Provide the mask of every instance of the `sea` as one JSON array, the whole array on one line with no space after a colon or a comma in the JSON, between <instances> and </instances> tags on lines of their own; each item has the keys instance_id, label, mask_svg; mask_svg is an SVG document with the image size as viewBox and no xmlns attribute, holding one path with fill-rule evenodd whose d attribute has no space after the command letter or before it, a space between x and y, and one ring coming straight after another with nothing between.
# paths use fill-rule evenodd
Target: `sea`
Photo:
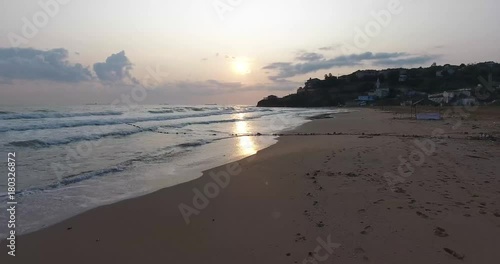
<instances>
[{"instance_id":1,"label":"sea","mask_svg":"<svg viewBox=\"0 0 500 264\"><path fill-rule=\"evenodd\" d=\"M0 107L0 140L3 175L0 179L0 223L8 223L7 204L8 200L7 163L8 153L15 152L16 192L16 234L29 233L51 225L96 207L147 194L171 186L199 178L205 170L247 157L275 143L278 139L273 134L292 129L309 121L310 117L323 114L346 112L342 109L321 108L313 109L274 108L259 108L251 106L239 106L202 105L196 106L173 105L118 106L85 105L81 106L34 107ZM9 231L6 224L0 224L0 237L4 239Z\"/></svg>"}]
</instances>

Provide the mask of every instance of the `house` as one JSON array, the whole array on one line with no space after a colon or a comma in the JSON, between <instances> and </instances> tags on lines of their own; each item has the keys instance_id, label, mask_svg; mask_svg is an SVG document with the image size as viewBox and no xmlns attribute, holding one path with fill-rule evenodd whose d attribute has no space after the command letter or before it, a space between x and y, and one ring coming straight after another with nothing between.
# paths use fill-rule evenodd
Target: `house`
<instances>
[{"instance_id":1,"label":"house","mask_svg":"<svg viewBox=\"0 0 500 264\"><path fill-rule=\"evenodd\" d=\"M472 90L470 89L457 89L459 90L445 91L443 93L429 94L428 99L433 101L437 103L452 104L459 99L464 98L470 98L472 94ZM467 101L468 102L471 100Z\"/></svg>"},{"instance_id":2,"label":"house","mask_svg":"<svg viewBox=\"0 0 500 264\"><path fill-rule=\"evenodd\" d=\"M379 98L384 98L388 97L390 93L390 89L388 88L379 88L375 90L375 96Z\"/></svg>"},{"instance_id":3,"label":"house","mask_svg":"<svg viewBox=\"0 0 500 264\"><path fill-rule=\"evenodd\" d=\"M460 106L473 106L478 104L477 98L470 96L467 97L459 98L453 102L453 105Z\"/></svg>"},{"instance_id":4,"label":"house","mask_svg":"<svg viewBox=\"0 0 500 264\"><path fill-rule=\"evenodd\" d=\"M364 95L362 96L358 96L357 102L358 101L374 101L375 99L375 98L371 96Z\"/></svg>"},{"instance_id":5,"label":"house","mask_svg":"<svg viewBox=\"0 0 500 264\"><path fill-rule=\"evenodd\" d=\"M381 88L380 85L381 87L380 79L377 79L376 85L376 89L374 93L374 96L378 98L384 98L388 96L389 96L390 91L389 88Z\"/></svg>"},{"instance_id":6,"label":"house","mask_svg":"<svg viewBox=\"0 0 500 264\"><path fill-rule=\"evenodd\" d=\"M464 88L466 89L460 89L452 91L456 94L461 95L465 95L469 97L472 96L472 89L468 88Z\"/></svg>"},{"instance_id":7,"label":"house","mask_svg":"<svg viewBox=\"0 0 500 264\"><path fill-rule=\"evenodd\" d=\"M360 106L363 106L376 100L375 99L375 98L371 96L366 96L367 95L363 96L358 96L358 100L357 98L356 100Z\"/></svg>"},{"instance_id":8,"label":"house","mask_svg":"<svg viewBox=\"0 0 500 264\"><path fill-rule=\"evenodd\" d=\"M444 100L443 93L437 93L435 94L430 94L428 95L428 99L436 103L440 104L444 102Z\"/></svg>"}]
</instances>

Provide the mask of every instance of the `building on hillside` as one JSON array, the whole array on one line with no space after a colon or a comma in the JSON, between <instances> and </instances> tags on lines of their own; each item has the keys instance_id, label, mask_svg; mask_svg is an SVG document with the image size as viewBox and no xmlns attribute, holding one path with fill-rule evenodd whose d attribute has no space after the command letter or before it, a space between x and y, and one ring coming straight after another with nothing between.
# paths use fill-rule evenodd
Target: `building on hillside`
<instances>
[{"instance_id":1,"label":"building on hillside","mask_svg":"<svg viewBox=\"0 0 500 264\"><path fill-rule=\"evenodd\" d=\"M371 103L375 101L375 98L371 96L367 96L366 95L362 96L358 96L358 99L355 100L358 102L358 105L363 106Z\"/></svg>"},{"instance_id":2,"label":"building on hillside","mask_svg":"<svg viewBox=\"0 0 500 264\"><path fill-rule=\"evenodd\" d=\"M435 94L430 94L428 95L428 99L436 103L440 104L444 103L444 98L443 93L437 93Z\"/></svg>"},{"instance_id":3,"label":"building on hillside","mask_svg":"<svg viewBox=\"0 0 500 264\"><path fill-rule=\"evenodd\" d=\"M389 88L381 88L381 84L380 79L377 79L376 85L376 89L374 93L374 96L378 98L384 98L388 97L390 92Z\"/></svg>"},{"instance_id":4,"label":"building on hillside","mask_svg":"<svg viewBox=\"0 0 500 264\"><path fill-rule=\"evenodd\" d=\"M473 106L478 104L477 98L470 96L465 96L462 98L457 98L453 103L453 105L462 106Z\"/></svg>"},{"instance_id":5,"label":"building on hillside","mask_svg":"<svg viewBox=\"0 0 500 264\"><path fill-rule=\"evenodd\" d=\"M298 94L305 92L305 89L303 87L299 87L297 91L297 95Z\"/></svg>"},{"instance_id":6,"label":"building on hillside","mask_svg":"<svg viewBox=\"0 0 500 264\"><path fill-rule=\"evenodd\" d=\"M400 74L399 78L399 82L406 82L408 79L408 75L404 74Z\"/></svg>"},{"instance_id":7,"label":"building on hillside","mask_svg":"<svg viewBox=\"0 0 500 264\"><path fill-rule=\"evenodd\" d=\"M441 93L432 94L428 95L428 99L441 104L453 104L460 99L469 99L462 102L471 102L472 93L472 89L457 89L459 90L445 91ZM477 100L473 102L477 103Z\"/></svg>"},{"instance_id":8,"label":"building on hillside","mask_svg":"<svg viewBox=\"0 0 500 264\"><path fill-rule=\"evenodd\" d=\"M388 88L379 88L375 90L375 96L379 98L384 98L388 97L390 93L390 89Z\"/></svg>"}]
</instances>

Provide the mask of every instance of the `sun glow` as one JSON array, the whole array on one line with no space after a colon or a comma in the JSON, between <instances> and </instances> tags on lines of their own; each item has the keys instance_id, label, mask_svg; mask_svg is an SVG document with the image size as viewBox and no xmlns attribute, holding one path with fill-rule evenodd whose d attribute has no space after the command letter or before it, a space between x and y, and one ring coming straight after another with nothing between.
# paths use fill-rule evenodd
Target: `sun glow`
<instances>
[{"instance_id":1,"label":"sun glow","mask_svg":"<svg viewBox=\"0 0 500 264\"><path fill-rule=\"evenodd\" d=\"M251 73L251 66L248 60L244 58L236 58L232 64L232 69L234 73L241 75L246 75L250 73Z\"/></svg>"}]
</instances>

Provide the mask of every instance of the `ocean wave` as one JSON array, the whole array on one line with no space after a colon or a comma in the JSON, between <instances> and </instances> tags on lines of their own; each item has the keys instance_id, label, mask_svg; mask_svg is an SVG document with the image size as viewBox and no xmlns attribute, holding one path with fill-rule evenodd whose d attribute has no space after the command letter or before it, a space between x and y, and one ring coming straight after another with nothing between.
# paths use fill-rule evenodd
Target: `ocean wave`
<instances>
[{"instance_id":1,"label":"ocean wave","mask_svg":"<svg viewBox=\"0 0 500 264\"><path fill-rule=\"evenodd\" d=\"M28 140L24 141L17 141L11 142L6 145L10 146L19 147L24 147L37 148L46 147L50 146L50 144L40 140Z\"/></svg>"},{"instance_id":2,"label":"ocean wave","mask_svg":"<svg viewBox=\"0 0 500 264\"><path fill-rule=\"evenodd\" d=\"M242 121L247 121L261 118L267 116L274 115L274 113L266 113L268 114L263 114L251 116L247 116L242 118L224 119L220 120L202 121L192 122L187 122L174 125L170 125L158 126L161 128L181 128L192 125L208 125L222 123L230 123Z\"/></svg>"},{"instance_id":3,"label":"ocean wave","mask_svg":"<svg viewBox=\"0 0 500 264\"><path fill-rule=\"evenodd\" d=\"M15 113L5 114L0 116L0 120L28 119L34 119L57 118L65 118L78 117L99 116L116 116L124 114L121 112L114 111L92 112L70 113L66 113L56 112L45 110L38 110L34 112L24 113Z\"/></svg>"},{"instance_id":4,"label":"ocean wave","mask_svg":"<svg viewBox=\"0 0 500 264\"><path fill-rule=\"evenodd\" d=\"M154 114L159 114L172 113L175 111L171 109L167 109L169 110L150 110L147 112Z\"/></svg>"},{"instance_id":5,"label":"ocean wave","mask_svg":"<svg viewBox=\"0 0 500 264\"><path fill-rule=\"evenodd\" d=\"M109 175L110 174L122 172L133 168L137 162L141 162L149 164L156 163L165 163L168 158L173 157L183 152L189 151L190 148L197 147L207 144L210 144L218 139L214 139L212 140L199 140L191 142L188 142L172 146L161 149L159 153L150 153L139 156L129 160L124 161L108 168L87 171L72 175L65 176L59 182L37 187L32 187L28 189L17 191L15 195L21 196L25 196L41 192L57 189L82 182L88 180ZM0 193L0 198L7 195L7 193Z\"/></svg>"},{"instance_id":6,"label":"ocean wave","mask_svg":"<svg viewBox=\"0 0 500 264\"><path fill-rule=\"evenodd\" d=\"M203 140L199 140L199 141L183 143L178 145L178 147L185 148L189 148L202 146L208 144L212 142L213 141Z\"/></svg>"},{"instance_id":7,"label":"ocean wave","mask_svg":"<svg viewBox=\"0 0 500 264\"><path fill-rule=\"evenodd\" d=\"M101 134L95 134L70 137L62 139L42 141L37 139L33 140L17 141L10 142L5 145L7 146L20 147L36 149L69 144L75 143L83 141L87 141L98 140L111 137L116 138L120 138L129 136L145 132L155 132L160 126L155 126L153 127L148 127L135 130L119 131ZM180 145L180 147L194 146L195 145ZM188 124L184 124L180 126L185 126Z\"/></svg>"},{"instance_id":8,"label":"ocean wave","mask_svg":"<svg viewBox=\"0 0 500 264\"><path fill-rule=\"evenodd\" d=\"M134 126L140 129L128 130L116 131L107 133L83 135L77 136L54 140L50 140L44 141L36 139L35 140L17 141L10 142L5 145L9 146L32 148L36 149L39 148L43 148L80 142L83 141L88 141L97 140L110 137L118 138L125 137L144 132L156 132L159 128L166 129L179 129L184 128L191 125L208 125L222 123L230 123L242 121L246 121L260 118L264 116L271 115L269 114L263 114L259 115L238 119L228 119L208 121L190 122L186 122L173 125L167 125L144 127ZM171 133L179 132L175 131Z\"/></svg>"},{"instance_id":9,"label":"ocean wave","mask_svg":"<svg viewBox=\"0 0 500 264\"><path fill-rule=\"evenodd\" d=\"M197 112L205 111L206 109L206 108L190 107L186 107L185 109Z\"/></svg>"},{"instance_id":10,"label":"ocean wave","mask_svg":"<svg viewBox=\"0 0 500 264\"><path fill-rule=\"evenodd\" d=\"M0 115L9 114L13 114L13 112L5 111L0 111Z\"/></svg>"},{"instance_id":11,"label":"ocean wave","mask_svg":"<svg viewBox=\"0 0 500 264\"><path fill-rule=\"evenodd\" d=\"M120 131L112 132L101 134L94 134L78 136L55 140L49 141L36 140L16 141L10 142L5 145L17 147L38 148L43 148L52 146L63 145L82 141L86 141L97 140L109 137L116 137L114 138L124 137L139 133L146 131L150 131L155 128L150 128L146 129L127 131Z\"/></svg>"},{"instance_id":12,"label":"ocean wave","mask_svg":"<svg viewBox=\"0 0 500 264\"><path fill-rule=\"evenodd\" d=\"M227 114L249 113L258 111L260 110L255 110L231 111L224 110L220 111L206 112L202 113L185 115L157 115L145 117L124 118L108 119L84 120L69 120L62 122L45 123L41 123L25 125L10 127L4 127L0 128L0 132L19 131L40 130L49 129L70 128L88 126L101 126L125 124L129 124L152 121L163 121L180 119L187 118L202 117L215 116Z\"/></svg>"}]
</instances>

